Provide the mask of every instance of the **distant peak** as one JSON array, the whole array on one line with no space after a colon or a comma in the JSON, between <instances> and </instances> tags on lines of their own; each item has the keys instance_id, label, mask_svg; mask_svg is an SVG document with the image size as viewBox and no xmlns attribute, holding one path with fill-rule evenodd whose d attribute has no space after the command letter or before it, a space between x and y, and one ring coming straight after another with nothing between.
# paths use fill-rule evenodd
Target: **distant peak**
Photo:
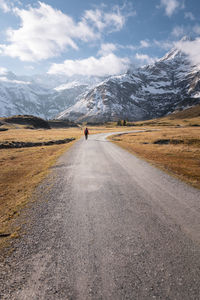
<instances>
[{"instance_id":1,"label":"distant peak","mask_svg":"<svg viewBox=\"0 0 200 300\"><path fill-rule=\"evenodd\" d=\"M176 43L174 43L174 47L163 56L159 61L170 61L170 60L183 58L185 59L187 55L181 50L180 49L180 48L175 46L178 44L184 42L188 42L195 41L193 40L195 39L190 36L186 35L184 36Z\"/></svg>"},{"instance_id":2,"label":"distant peak","mask_svg":"<svg viewBox=\"0 0 200 300\"><path fill-rule=\"evenodd\" d=\"M158 61L168 61L174 59L174 58L180 56L178 57L182 56L182 55L181 51L175 48L173 48L173 49L166 53L167 54L163 56L165 57L163 57Z\"/></svg>"},{"instance_id":3,"label":"distant peak","mask_svg":"<svg viewBox=\"0 0 200 300\"><path fill-rule=\"evenodd\" d=\"M190 36L186 35L182 37L180 41L182 42L185 41L183 42L188 41L193 41L194 39Z\"/></svg>"}]
</instances>

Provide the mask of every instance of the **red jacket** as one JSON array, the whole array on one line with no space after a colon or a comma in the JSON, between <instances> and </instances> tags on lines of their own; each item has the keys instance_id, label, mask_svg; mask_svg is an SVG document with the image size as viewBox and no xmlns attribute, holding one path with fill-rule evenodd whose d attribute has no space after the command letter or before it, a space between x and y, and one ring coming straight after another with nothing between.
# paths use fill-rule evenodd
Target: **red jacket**
<instances>
[{"instance_id":1,"label":"red jacket","mask_svg":"<svg viewBox=\"0 0 200 300\"><path fill-rule=\"evenodd\" d=\"M89 132L87 128L84 130L84 134L86 135L90 133Z\"/></svg>"}]
</instances>

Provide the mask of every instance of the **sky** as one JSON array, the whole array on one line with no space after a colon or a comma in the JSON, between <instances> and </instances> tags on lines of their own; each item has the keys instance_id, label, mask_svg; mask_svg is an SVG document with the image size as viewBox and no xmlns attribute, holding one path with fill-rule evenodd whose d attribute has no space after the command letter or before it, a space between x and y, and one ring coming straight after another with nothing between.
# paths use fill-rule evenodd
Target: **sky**
<instances>
[{"instance_id":1,"label":"sky","mask_svg":"<svg viewBox=\"0 0 200 300\"><path fill-rule=\"evenodd\" d=\"M126 72L128 68L152 63L172 48L176 47L188 54L195 63L200 63L200 0L105 0L101 2L101 0L46 0L42 1L26 0L0 0L0 75L12 70L16 75L49 74L62 74L69 77L73 75L103 76L116 75ZM185 36L189 36L193 39L189 41L180 40Z\"/></svg>"}]
</instances>

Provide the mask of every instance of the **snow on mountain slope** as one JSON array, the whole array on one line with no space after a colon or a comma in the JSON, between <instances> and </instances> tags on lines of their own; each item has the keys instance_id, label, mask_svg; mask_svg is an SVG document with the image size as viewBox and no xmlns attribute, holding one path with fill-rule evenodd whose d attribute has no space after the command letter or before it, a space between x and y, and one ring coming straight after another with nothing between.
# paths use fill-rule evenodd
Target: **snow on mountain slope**
<instances>
[{"instance_id":1,"label":"snow on mountain slope","mask_svg":"<svg viewBox=\"0 0 200 300\"><path fill-rule=\"evenodd\" d=\"M133 101L124 101L124 99L129 92L129 85L133 84L133 78L126 75L119 76L113 77L99 84L93 89L87 93L73 106L69 108L65 111L59 115L59 118L66 118L66 112L68 118L71 119L86 121L84 120L97 121L109 121L110 119L114 119L123 118L127 117L127 111L130 118L133 114L135 118L139 115L145 116L144 110L131 102ZM124 81L123 77L127 79ZM134 84L137 85L138 81Z\"/></svg>"},{"instance_id":2,"label":"snow on mountain slope","mask_svg":"<svg viewBox=\"0 0 200 300\"><path fill-rule=\"evenodd\" d=\"M177 49L173 49L161 59L150 65L139 68L133 72L118 76L114 76L109 78L97 85L92 89L84 94L78 102L58 115L58 119L68 118L77 121L87 121L98 122L122 119L133 120L133 121L158 117L165 115L177 109L182 109L200 102L200 72L198 66L193 66L186 55Z\"/></svg>"},{"instance_id":3,"label":"snow on mountain slope","mask_svg":"<svg viewBox=\"0 0 200 300\"><path fill-rule=\"evenodd\" d=\"M19 76L0 68L0 116L8 116L16 114L30 114L42 117L48 119L58 116L58 120L66 118L77 121L86 121L101 122L120 119L137 120L159 117L172 112L177 109L182 109L199 103L200 99L200 67L191 64L188 57L178 49L172 49L162 58L151 64L126 73L122 75L105 78L96 77L78 76L65 77L60 75L52 75L48 74L29 76Z\"/></svg>"},{"instance_id":4,"label":"snow on mountain slope","mask_svg":"<svg viewBox=\"0 0 200 300\"><path fill-rule=\"evenodd\" d=\"M76 78L72 77L71 79L59 76L45 74L47 75L23 76L17 76L11 72L3 72L0 75L0 116L8 116L18 114L30 114L47 119L53 118L62 111L75 103L80 95L85 92L96 83L102 80L102 78L96 78L82 77Z\"/></svg>"},{"instance_id":5,"label":"snow on mountain slope","mask_svg":"<svg viewBox=\"0 0 200 300\"><path fill-rule=\"evenodd\" d=\"M8 116L16 114L31 114L42 117L47 118L49 115L55 114L59 111L53 107L50 98L54 97L54 94L49 90L29 82L25 82L17 80L13 80L1 77L0 80L0 116Z\"/></svg>"}]
</instances>

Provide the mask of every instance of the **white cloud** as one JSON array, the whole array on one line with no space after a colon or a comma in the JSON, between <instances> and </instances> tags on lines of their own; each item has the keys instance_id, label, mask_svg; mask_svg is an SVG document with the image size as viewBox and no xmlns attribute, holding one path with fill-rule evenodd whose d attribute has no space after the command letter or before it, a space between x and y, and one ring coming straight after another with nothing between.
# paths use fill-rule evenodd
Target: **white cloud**
<instances>
[{"instance_id":1,"label":"white cloud","mask_svg":"<svg viewBox=\"0 0 200 300\"><path fill-rule=\"evenodd\" d=\"M84 15L84 19L87 21L91 22L94 25L101 31L105 26L104 22L103 24L102 16L102 12L98 9L94 10L87 10Z\"/></svg>"},{"instance_id":2,"label":"white cloud","mask_svg":"<svg viewBox=\"0 0 200 300\"><path fill-rule=\"evenodd\" d=\"M92 24L92 26L95 26L101 33L106 27L109 32L121 30L124 25L125 21L125 16L123 16L118 6L117 5L113 11L108 13L103 11L99 9L93 10L88 10L84 13L83 20L84 20L88 23Z\"/></svg>"},{"instance_id":3,"label":"white cloud","mask_svg":"<svg viewBox=\"0 0 200 300\"><path fill-rule=\"evenodd\" d=\"M178 37L182 36L186 34L186 31L183 26L175 26L172 31L172 35L176 37Z\"/></svg>"},{"instance_id":4,"label":"white cloud","mask_svg":"<svg viewBox=\"0 0 200 300\"><path fill-rule=\"evenodd\" d=\"M167 50L168 50L173 47L173 43L169 41L165 40L165 41L160 40L162 41L155 40L153 41L155 45L162 49Z\"/></svg>"},{"instance_id":5,"label":"white cloud","mask_svg":"<svg viewBox=\"0 0 200 300\"><path fill-rule=\"evenodd\" d=\"M150 47L150 46L149 42L145 40L141 40L140 43L140 48L146 48Z\"/></svg>"},{"instance_id":6,"label":"white cloud","mask_svg":"<svg viewBox=\"0 0 200 300\"><path fill-rule=\"evenodd\" d=\"M4 75L8 73L8 70L5 68L4 67L0 67L0 75Z\"/></svg>"},{"instance_id":7,"label":"white cloud","mask_svg":"<svg viewBox=\"0 0 200 300\"><path fill-rule=\"evenodd\" d=\"M22 5L22 3L18 0L0 0L0 9L2 9L4 13L8 13L13 11L14 10L16 5Z\"/></svg>"},{"instance_id":8,"label":"white cloud","mask_svg":"<svg viewBox=\"0 0 200 300\"><path fill-rule=\"evenodd\" d=\"M78 37L84 39L87 31L87 35L91 36L94 34L91 30L84 27L81 33L78 32L80 25L75 25L73 19L63 14L61 11L55 10L50 6L39 1L39 7L35 8L29 7L29 10L15 8L15 13L21 20L21 24L20 28L16 30L12 29L7 29L7 39L9 44L1 47L3 50L4 54L13 57L19 57L23 61L32 61L44 59L57 55L67 47L71 47L75 49L79 49L71 37Z\"/></svg>"},{"instance_id":9,"label":"white cloud","mask_svg":"<svg viewBox=\"0 0 200 300\"><path fill-rule=\"evenodd\" d=\"M171 17L176 10L181 7L181 3L177 0L161 0L160 4L161 5L157 7L164 7L166 15L169 17ZM183 8L183 5L182 6Z\"/></svg>"},{"instance_id":10,"label":"white cloud","mask_svg":"<svg viewBox=\"0 0 200 300\"><path fill-rule=\"evenodd\" d=\"M127 46L122 46L123 49L128 49L132 51L136 50L137 48L137 46L129 45L125 45Z\"/></svg>"},{"instance_id":11,"label":"white cloud","mask_svg":"<svg viewBox=\"0 0 200 300\"><path fill-rule=\"evenodd\" d=\"M195 19L194 15L190 12L185 12L184 16L186 20L187 19L190 19L192 21L196 20Z\"/></svg>"},{"instance_id":12,"label":"white cloud","mask_svg":"<svg viewBox=\"0 0 200 300\"><path fill-rule=\"evenodd\" d=\"M193 32L198 35L200 35L200 25L198 25L196 24L193 28Z\"/></svg>"},{"instance_id":13,"label":"white cloud","mask_svg":"<svg viewBox=\"0 0 200 300\"><path fill-rule=\"evenodd\" d=\"M26 65L28 66L24 66L24 69L30 70L34 70L35 69L34 66L30 65Z\"/></svg>"},{"instance_id":14,"label":"white cloud","mask_svg":"<svg viewBox=\"0 0 200 300\"><path fill-rule=\"evenodd\" d=\"M136 53L135 58L143 63L151 64L154 63L157 58L153 58L146 54L142 54Z\"/></svg>"},{"instance_id":15,"label":"white cloud","mask_svg":"<svg viewBox=\"0 0 200 300\"><path fill-rule=\"evenodd\" d=\"M184 41L180 41L176 43L175 42L175 47L176 47L180 50L188 55L190 55L189 56L191 60L194 64L200 65L200 36L193 41L187 41L189 40Z\"/></svg>"},{"instance_id":16,"label":"white cloud","mask_svg":"<svg viewBox=\"0 0 200 300\"><path fill-rule=\"evenodd\" d=\"M98 51L98 55L104 56L113 52L117 50L117 46L115 44L111 43L105 43L101 45L101 49Z\"/></svg>"},{"instance_id":17,"label":"white cloud","mask_svg":"<svg viewBox=\"0 0 200 300\"><path fill-rule=\"evenodd\" d=\"M135 10L132 2L130 1L125 0L123 3L123 5L121 7L117 6L115 7L118 9L122 11L126 11L125 15L127 16L125 17L135 17L137 14L136 10Z\"/></svg>"},{"instance_id":18,"label":"white cloud","mask_svg":"<svg viewBox=\"0 0 200 300\"><path fill-rule=\"evenodd\" d=\"M199 36L200 34L200 25L198 24L197 24L193 26L187 25L189 26L182 26L184 25L179 26L175 26L172 31L172 33L171 31L172 36L180 38L180 37L185 36Z\"/></svg>"},{"instance_id":19,"label":"white cloud","mask_svg":"<svg viewBox=\"0 0 200 300\"><path fill-rule=\"evenodd\" d=\"M29 82L22 81L16 80L12 80L5 77L0 77L0 81L5 82L11 83L22 84L27 85L31 83Z\"/></svg>"},{"instance_id":20,"label":"white cloud","mask_svg":"<svg viewBox=\"0 0 200 300\"><path fill-rule=\"evenodd\" d=\"M8 0L7 2L4 0L0 0L0 8L6 13L10 11L11 9L10 10L10 5L8 4Z\"/></svg>"},{"instance_id":21,"label":"white cloud","mask_svg":"<svg viewBox=\"0 0 200 300\"><path fill-rule=\"evenodd\" d=\"M63 74L67 76L80 75L97 76L101 76L114 75L122 73L126 71L128 67L130 62L128 58L122 58L118 57L112 53L109 54L101 57L100 58L90 57L86 59L80 60L65 60L64 63L60 64L52 64L52 65L48 72L50 74Z\"/></svg>"},{"instance_id":22,"label":"white cloud","mask_svg":"<svg viewBox=\"0 0 200 300\"><path fill-rule=\"evenodd\" d=\"M138 50L143 48L147 48L151 46L150 42L147 40L141 40L139 45L133 46L135 45L125 45L117 44L117 48L122 49L127 49L133 51Z\"/></svg>"},{"instance_id":23,"label":"white cloud","mask_svg":"<svg viewBox=\"0 0 200 300\"><path fill-rule=\"evenodd\" d=\"M113 30L112 28L111 31L117 31L121 30L124 25L125 21L125 17L121 15L120 11L116 12L118 13L112 13L108 14L110 13L105 14L104 18L107 25L108 26L106 27L114 25L113 26Z\"/></svg>"},{"instance_id":24,"label":"white cloud","mask_svg":"<svg viewBox=\"0 0 200 300\"><path fill-rule=\"evenodd\" d=\"M21 19L20 27L16 29L11 28L7 30L7 44L0 45L0 52L5 55L18 58L23 61L36 61L50 58L58 55L69 48L73 48L74 50L78 50L78 42L81 41L86 42L93 41L100 38L103 30L107 33L113 31L119 30L124 26L125 19L120 10L115 8L111 13L100 10L86 11L80 21L76 22L69 16L63 13L59 10L53 8L49 5L39 1L39 6L35 8L30 6L26 9L13 8L13 12Z\"/></svg>"},{"instance_id":25,"label":"white cloud","mask_svg":"<svg viewBox=\"0 0 200 300\"><path fill-rule=\"evenodd\" d=\"M125 45L117 44L117 48L122 49L127 49L133 51L138 49L138 46L130 45Z\"/></svg>"}]
</instances>

